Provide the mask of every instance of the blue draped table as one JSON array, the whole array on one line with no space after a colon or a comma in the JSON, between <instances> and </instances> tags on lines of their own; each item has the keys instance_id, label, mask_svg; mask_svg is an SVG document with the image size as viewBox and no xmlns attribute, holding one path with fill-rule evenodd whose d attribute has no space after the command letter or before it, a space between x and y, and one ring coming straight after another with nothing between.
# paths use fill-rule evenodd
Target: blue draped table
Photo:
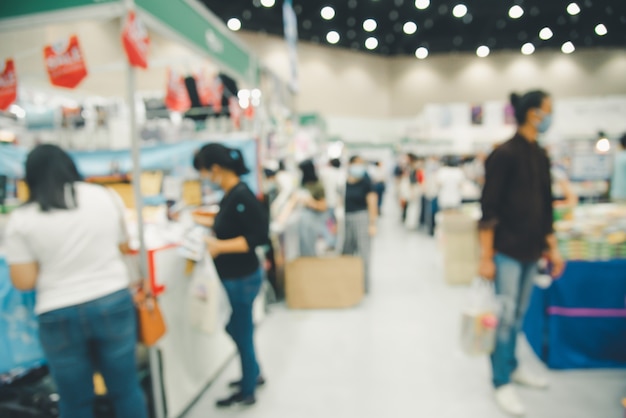
<instances>
[{"instance_id":1,"label":"blue draped table","mask_svg":"<svg viewBox=\"0 0 626 418\"><path fill-rule=\"evenodd\" d=\"M550 368L558 369L607 368L626 368L626 259L596 262L569 261L563 276L547 289L534 288L524 327L524 331L530 344L535 352Z\"/></svg>"}]
</instances>

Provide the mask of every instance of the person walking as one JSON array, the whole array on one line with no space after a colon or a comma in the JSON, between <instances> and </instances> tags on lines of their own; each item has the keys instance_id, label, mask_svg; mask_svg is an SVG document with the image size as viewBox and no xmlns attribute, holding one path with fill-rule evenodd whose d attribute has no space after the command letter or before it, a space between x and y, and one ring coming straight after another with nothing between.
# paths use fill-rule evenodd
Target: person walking
<instances>
[{"instance_id":1,"label":"person walking","mask_svg":"<svg viewBox=\"0 0 626 418\"><path fill-rule=\"evenodd\" d=\"M121 199L111 191L100 186L84 183L72 159L59 147L52 145L39 145L28 155L25 166L26 180L30 194L28 203L12 212L6 231L6 255L13 284L19 290L36 290L36 310L39 326L39 337L52 376L58 388L60 413L63 418L94 418L94 374L97 370L102 374L117 418L147 418L147 407L138 379L136 358L137 326L135 309L129 286L128 272L122 257L122 250L126 251L128 239L122 217L124 208Z\"/></svg>"},{"instance_id":2,"label":"person walking","mask_svg":"<svg viewBox=\"0 0 626 418\"><path fill-rule=\"evenodd\" d=\"M262 205L245 183L241 182L241 176L249 172L240 151L228 148L220 144L213 143L205 146L196 154L193 163L195 169L199 171L201 176L223 190L225 194L219 206L219 211L212 222L207 220L207 225L212 227L215 237L209 237L206 241L208 253L214 260L216 269L228 296L233 311L225 330L237 345L242 373L242 380L230 384L236 391L233 395L217 402L217 407L224 408L236 405L250 406L256 403L255 393L257 385L265 384L257 359L254 340L253 304L262 286L263 277L260 263L255 250L268 242L269 230L269 218Z\"/></svg>"},{"instance_id":3,"label":"person walking","mask_svg":"<svg viewBox=\"0 0 626 418\"><path fill-rule=\"evenodd\" d=\"M336 215L336 209L340 206L341 192L346 181L346 177L341 168L341 159L331 159L327 167L322 171L321 176L322 182L324 186L327 209L326 227L323 234L327 245L330 250L335 250L337 246L337 227L338 223Z\"/></svg>"},{"instance_id":4,"label":"person walking","mask_svg":"<svg viewBox=\"0 0 626 418\"><path fill-rule=\"evenodd\" d=\"M377 204L378 198L371 180L367 174L367 168L364 160L358 156L353 156L349 162L348 177L346 185L344 206L345 211L344 244L342 254L347 255L354 255L362 258L364 266L364 281L366 294L371 290L370 264L371 256L371 239L377 234L377 227L378 209Z\"/></svg>"},{"instance_id":5,"label":"person walking","mask_svg":"<svg viewBox=\"0 0 626 418\"><path fill-rule=\"evenodd\" d=\"M526 412L513 383L536 388L546 388L549 382L543 377L532 373L518 363L516 356L516 343L529 302L539 259L545 254L551 263L553 277L561 276L564 268L564 262L559 252L553 228L553 214L550 169L550 161L545 150L538 145L537 138L549 129L552 118L552 100L546 92L532 91L522 96L512 93L511 98L519 128L513 138L495 149L486 161L485 184L481 200L483 216L479 224L479 232L482 252L479 273L483 278L494 281L496 293L502 301L502 311L497 333L496 345L491 360L496 402L507 413L520 416Z\"/></svg>"}]
</instances>

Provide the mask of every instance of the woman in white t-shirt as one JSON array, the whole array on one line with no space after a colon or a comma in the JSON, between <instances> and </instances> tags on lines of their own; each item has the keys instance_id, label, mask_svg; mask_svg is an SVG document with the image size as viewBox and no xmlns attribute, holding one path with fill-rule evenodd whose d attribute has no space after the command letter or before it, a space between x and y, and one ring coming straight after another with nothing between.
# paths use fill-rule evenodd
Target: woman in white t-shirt
<instances>
[{"instance_id":1,"label":"woman in white t-shirt","mask_svg":"<svg viewBox=\"0 0 626 418\"><path fill-rule=\"evenodd\" d=\"M94 396L93 375L96 370L102 374L118 418L147 418L147 411L145 401L138 380L135 357L137 328L134 305L129 288L129 278L121 253L128 240L123 225L121 200L113 193L102 187L81 182L81 178L72 159L61 148L51 145L40 145L30 153L26 162L26 180L30 193L30 201L12 213L6 230L6 255L13 285L20 290L37 290L36 312L38 316L40 340L60 396L60 413L63 418L92 418Z\"/></svg>"},{"instance_id":2,"label":"woman in white t-shirt","mask_svg":"<svg viewBox=\"0 0 626 418\"><path fill-rule=\"evenodd\" d=\"M462 203L463 197L463 184L466 179L465 175L462 169L458 166L458 162L455 157L447 157L443 159L445 165L439 169L436 175L436 181L438 188L438 206L440 210L444 210L459 209Z\"/></svg>"}]
</instances>

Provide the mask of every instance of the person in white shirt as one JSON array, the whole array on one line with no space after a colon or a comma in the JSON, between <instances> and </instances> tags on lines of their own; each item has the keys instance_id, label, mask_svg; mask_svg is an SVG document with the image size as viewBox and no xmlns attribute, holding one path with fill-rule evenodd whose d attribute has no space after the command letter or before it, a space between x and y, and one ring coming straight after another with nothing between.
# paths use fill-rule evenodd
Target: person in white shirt
<instances>
[{"instance_id":1,"label":"person in white shirt","mask_svg":"<svg viewBox=\"0 0 626 418\"><path fill-rule=\"evenodd\" d=\"M386 188L387 178L384 167L380 161L375 161L371 166L369 172L370 176L376 192L378 199L377 203L378 205L379 216L382 215L382 207L384 195Z\"/></svg>"},{"instance_id":2,"label":"person in white shirt","mask_svg":"<svg viewBox=\"0 0 626 418\"><path fill-rule=\"evenodd\" d=\"M436 183L438 187L438 206L440 210L448 210L460 208L463 198L462 194L463 188L463 184L466 179L464 172L458 165L458 160L454 157L450 157L443 158L444 166L437 171L436 178Z\"/></svg>"},{"instance_id":3,"label":"person in white shirt","mask_svg":"<svg viewBox=\"0 0 626 418\"><path fill-rule=\"evenodd\" d=\"M57 385L60 397L60 415L65 418L92 418L94 397L93 374L97 369L103 376L118 418L147 418L147 409L136 371L136 357L137 325L134 305L129 288L128 272L122 257L122 250L126 251L128 238L123 225L123 203L113 192L99 186L83 183L72 159L61 148L51 145L40 145L30 153L26 162L26 180L30 193L29 201L12 213L6 231L6 256L13 284L19 290L36 290L36 312L38 316L40 340L52 375Z\"/></svg>"},{"instance_id":4,"label":"person in white shirt","mask_svg":"<svg viewBox=\"0 0 626 418\"><path fill-rule=\"evenodd\" d=\"M323 235L329 249L335 249L337 242L337 223L336 210L341 206L340 201L346 181L346 175L341 168L341 161L338 159L332 159L327 167L321 170L320 176L324 187L327 207L327 215L326 226L323 230Z\"/></svg>"}]
</instances>

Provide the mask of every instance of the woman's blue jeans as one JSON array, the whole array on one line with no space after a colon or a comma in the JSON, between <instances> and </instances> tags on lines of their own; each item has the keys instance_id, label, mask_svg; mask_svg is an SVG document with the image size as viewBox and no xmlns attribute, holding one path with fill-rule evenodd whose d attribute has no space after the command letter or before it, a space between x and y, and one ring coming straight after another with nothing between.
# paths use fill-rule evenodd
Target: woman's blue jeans
<instances>
[{"instance_id":1,"label":"woman's blue jeans","mask_svg":"<svg viewBox=\"0 0 626 418\"><path fill-rule=\"evenodd\" d=\"M137 326L135 308L130 292L123 290L90 302L45 313L38 317L40 339L53 377L58 387L60 398L60 412L62 418L94 418L94 389L93 378L94 372L99 371L105 380L109 397L113 404L117 418L147 418L147 406L138 379L136 359Z\"/></svg>"},{"instance_id":2,"label":"woman's blue jeans","mask_svg":"<svg viewBox=\"0 0 626 418\"><path fill-rule=\"evenodd\" d=\"M254 395L256 387L257 379L260 374L260 368L257 360L254 341L254 331L253 308L254 302L261 288L263 279L261 269L249 276L230 280L222 280L232 308L232 312L230 320L226 327L226 330L236 344L239 354L241 363L242 377L241 393L245 396Z\"/></svg>"}]
</instances>

